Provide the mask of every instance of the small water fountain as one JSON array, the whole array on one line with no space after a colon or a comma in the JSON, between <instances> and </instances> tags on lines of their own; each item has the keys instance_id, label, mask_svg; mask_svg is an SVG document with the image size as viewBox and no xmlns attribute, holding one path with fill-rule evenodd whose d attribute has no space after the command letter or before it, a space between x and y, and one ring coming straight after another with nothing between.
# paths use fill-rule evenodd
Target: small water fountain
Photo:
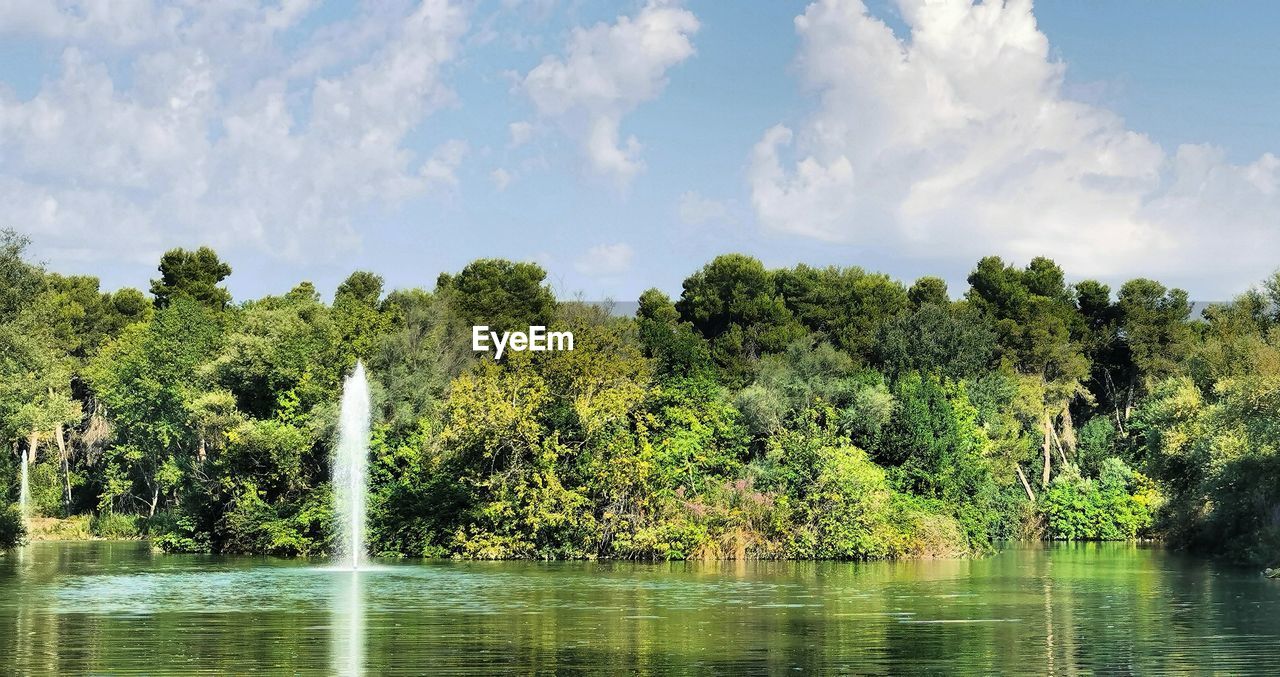
<instances>
[{"instance_id":1,"label":"small water fountain","mask_svg":"<svg viewBox=\"0 0 1280 677\"><path fill-rule=\"evenodd\" d=\"M339 537L335 565L357 571L367 564L365 550L365 527L367 476L370 424L370 401L368 384L362 362L357 362L355 369L344 382L341 404L338 442L332 460L332 472L334 507L339 520Z\"/></svg>"}]
</instances>

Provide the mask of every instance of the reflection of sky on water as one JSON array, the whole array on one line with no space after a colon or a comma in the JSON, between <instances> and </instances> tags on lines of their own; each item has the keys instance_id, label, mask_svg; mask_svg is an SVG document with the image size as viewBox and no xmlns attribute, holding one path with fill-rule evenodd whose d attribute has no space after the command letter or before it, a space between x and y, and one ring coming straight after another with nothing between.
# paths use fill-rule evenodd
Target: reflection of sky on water
<instances>
[{"instance_id":1,"label":"reflection of sky on water","mask_svg":"<svg viewBox=\"0 0 1280 677\"><path fill-rule=\"evenodd\" d=\"M738 606L757 609L819 607L824 603L802 584L728 579L647 578L555 567L529 567L510 572L486 571L484 565L450 564L399 564L359 572L359 592L364 610L391 613L411 607L480 614L553 609L630 611L627 607L599 603L620 593L643 593L647 602L669 610L698 609L711 605ZM345 582L352 577L352 570L295 566L264 566L247 569L212 571L158 571L83 576L61 580L51 591L56 613L148 615L159 613L225 613L249 611L326 611L334 589L346 590ZM853 600L871 593L848 589L841 597ZM352 593L344 592L335 598L349 598ZM536 600L536 609L530 609L530 599Z\"/></svg>"}]
</instances>

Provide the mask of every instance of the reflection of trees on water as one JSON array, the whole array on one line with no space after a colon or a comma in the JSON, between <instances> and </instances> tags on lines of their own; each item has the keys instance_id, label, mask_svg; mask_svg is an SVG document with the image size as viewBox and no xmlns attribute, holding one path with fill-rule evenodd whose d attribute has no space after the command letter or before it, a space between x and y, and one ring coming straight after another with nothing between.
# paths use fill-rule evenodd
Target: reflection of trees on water
<instances>
[{"instance_id":1,"label":"reflection of trees on water","mask_svg":"<svg viewBox=\"0 0 1280 677\"><path fill-rule=\"evenodd\" d=\"M1145 547L1114 545L1033 547L980 560L854 564L785 562L703 564L465 563L399 566L371 575L305 570L264 578L261 560L183 560L128 551L40 543L35 560L0 557L0 628L0 653L15 673L250 671L340 674L474 670L484 672L548 672L605 667L611 672L833 672L942 672L1142 673L1212 669L1240 672L1276 659L1274 615L1280 607L1274 583ZM232 580L235 585L184 590L205 575ZM233 593L249 609L226 603L214 613L197 609ZM82 588L74 598L66 593L76 580Z\"/></svg>"}]
</instances>

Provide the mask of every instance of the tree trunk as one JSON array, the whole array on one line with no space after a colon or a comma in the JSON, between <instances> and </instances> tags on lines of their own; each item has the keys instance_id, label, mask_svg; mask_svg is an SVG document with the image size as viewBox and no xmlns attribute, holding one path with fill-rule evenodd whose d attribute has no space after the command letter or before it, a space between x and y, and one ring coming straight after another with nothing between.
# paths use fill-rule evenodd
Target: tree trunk
<instances>
[{"instance_id":1,"label":"tree trunk","mask_svg":"<svg viewBox=\"0 0 1280 677\"><path fill-rule=\"evenodd\" d=\"M1033 503L1035 502L1035 495L1028 481L1019 464L1015 466L1017 475L1030 501Z\"/></svg>"},{"instance_id":2,"label":"tree trunk","mask_svg":"<svg viewBox=\"0 0 1280 677\"><path fill-rule=\"evenodd\" d=\"M1046 411L1043 416L1043 429L1042 434L1043 440L1042 444L1043 458L1042 487L1047 488L1050 478L1052 458L1051 449L1053 431L1051 419L1049 413Z\"/></svg>"},{"instance_id":3,"label":"tree trunk","mask_svg":"<svg viewBox=\"0 0 1280 677\"><path fill-rule=\"evenodd\" d=\"M1071 457L1075 457L1078 443L1073 420L1068 403L1063 404L1063 410L1061 416L1061 431L1060 438L1061 442L1065 447L1065 453Z\"/></svg>"},{"instance_id":4,"label":"tree trunk","mask_svg":"<svg viewBox=\"0 0 1280 677\"><path fill-rule=\"evenodd\" d=\"M39 439L38 432L33 430L30 433L28 437L28 442L27 459L29 466L34 466L36 460L39 443Z\"/></svg>"},{"instance_id":5,"label":"tree trunk","mask_svg":"<svg viewBox=\"0 0 1280 677\"><path fill-rule=\"evenodd\" d=\"M1063 443L1053 426L1051 424L1049 431L1052 435L1053 439L1061 461L1064 466L1068 463Z\"/></svg>"},{"instance_id":6,"label":"tree trunk","mask_svg":"<svg viewBox=\"0 0 1280 677\"><path fill-rule=\"evenodd\" d=\"M59 455L64 475L64 479L65 497L64 502L65 514L69 517L71 513L72 499L72 489L70 480L69 461L69 455L63 428L63 424L60 421L55 428L55 440L59 449Z\"/></svg>"},{"instance_id":7,"label":"tree trunk","mask_svg":"<svg viewBox=\"0 0 1280 677\"><path fill-rule=\"evenodd\" d=\"M153 498L150 505L149 517L154 517L156 510L158 502L159 494L159 488L157 484L153 492Z\"/></svg>"},{"instance_id":8,"label":"tree trunk","mask_svg":"<svg viewBox=\"0 0 1280 677\"><path fill-rule=\"evenodd\" d=\"M199 439L197 454L197 459L199 464L203 464L206 459L207 452L206 439L202 434Z\"/></svg>"}]
</instances>

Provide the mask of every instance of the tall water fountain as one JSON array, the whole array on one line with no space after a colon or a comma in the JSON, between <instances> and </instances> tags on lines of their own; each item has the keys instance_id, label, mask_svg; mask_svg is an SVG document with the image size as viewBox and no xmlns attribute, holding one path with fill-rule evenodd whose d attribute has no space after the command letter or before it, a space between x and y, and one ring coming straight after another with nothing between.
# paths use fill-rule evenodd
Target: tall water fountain
<instances>
[{"instance_id":1,"label":"tall water fountain","mask_svg":"<svg viewBox=\"0 0 1280 677\"><path fill-rule=\"evenodd\" d=\"M368 384L362 362L357 362L356 368L344 381L340 415L339 439L331 462L335 513L339 520L339 543L335 564L356 571L366 562L365 547L366 488L370 425L370 401Z\"/></svg>"},{"instance_id":2,"label":"tall water fountain","mask_svg":"<svg viewBox=\"0 0 1280 677\"><path fill-rule=\"evenodd\" d=\"M29 526L29 511L30 499L29 482L28 459L27 451L23 450L20 454L21 459L20 464L20 492L19 499L20 517L24 526Z\"/></svg>"}]
</instances>

